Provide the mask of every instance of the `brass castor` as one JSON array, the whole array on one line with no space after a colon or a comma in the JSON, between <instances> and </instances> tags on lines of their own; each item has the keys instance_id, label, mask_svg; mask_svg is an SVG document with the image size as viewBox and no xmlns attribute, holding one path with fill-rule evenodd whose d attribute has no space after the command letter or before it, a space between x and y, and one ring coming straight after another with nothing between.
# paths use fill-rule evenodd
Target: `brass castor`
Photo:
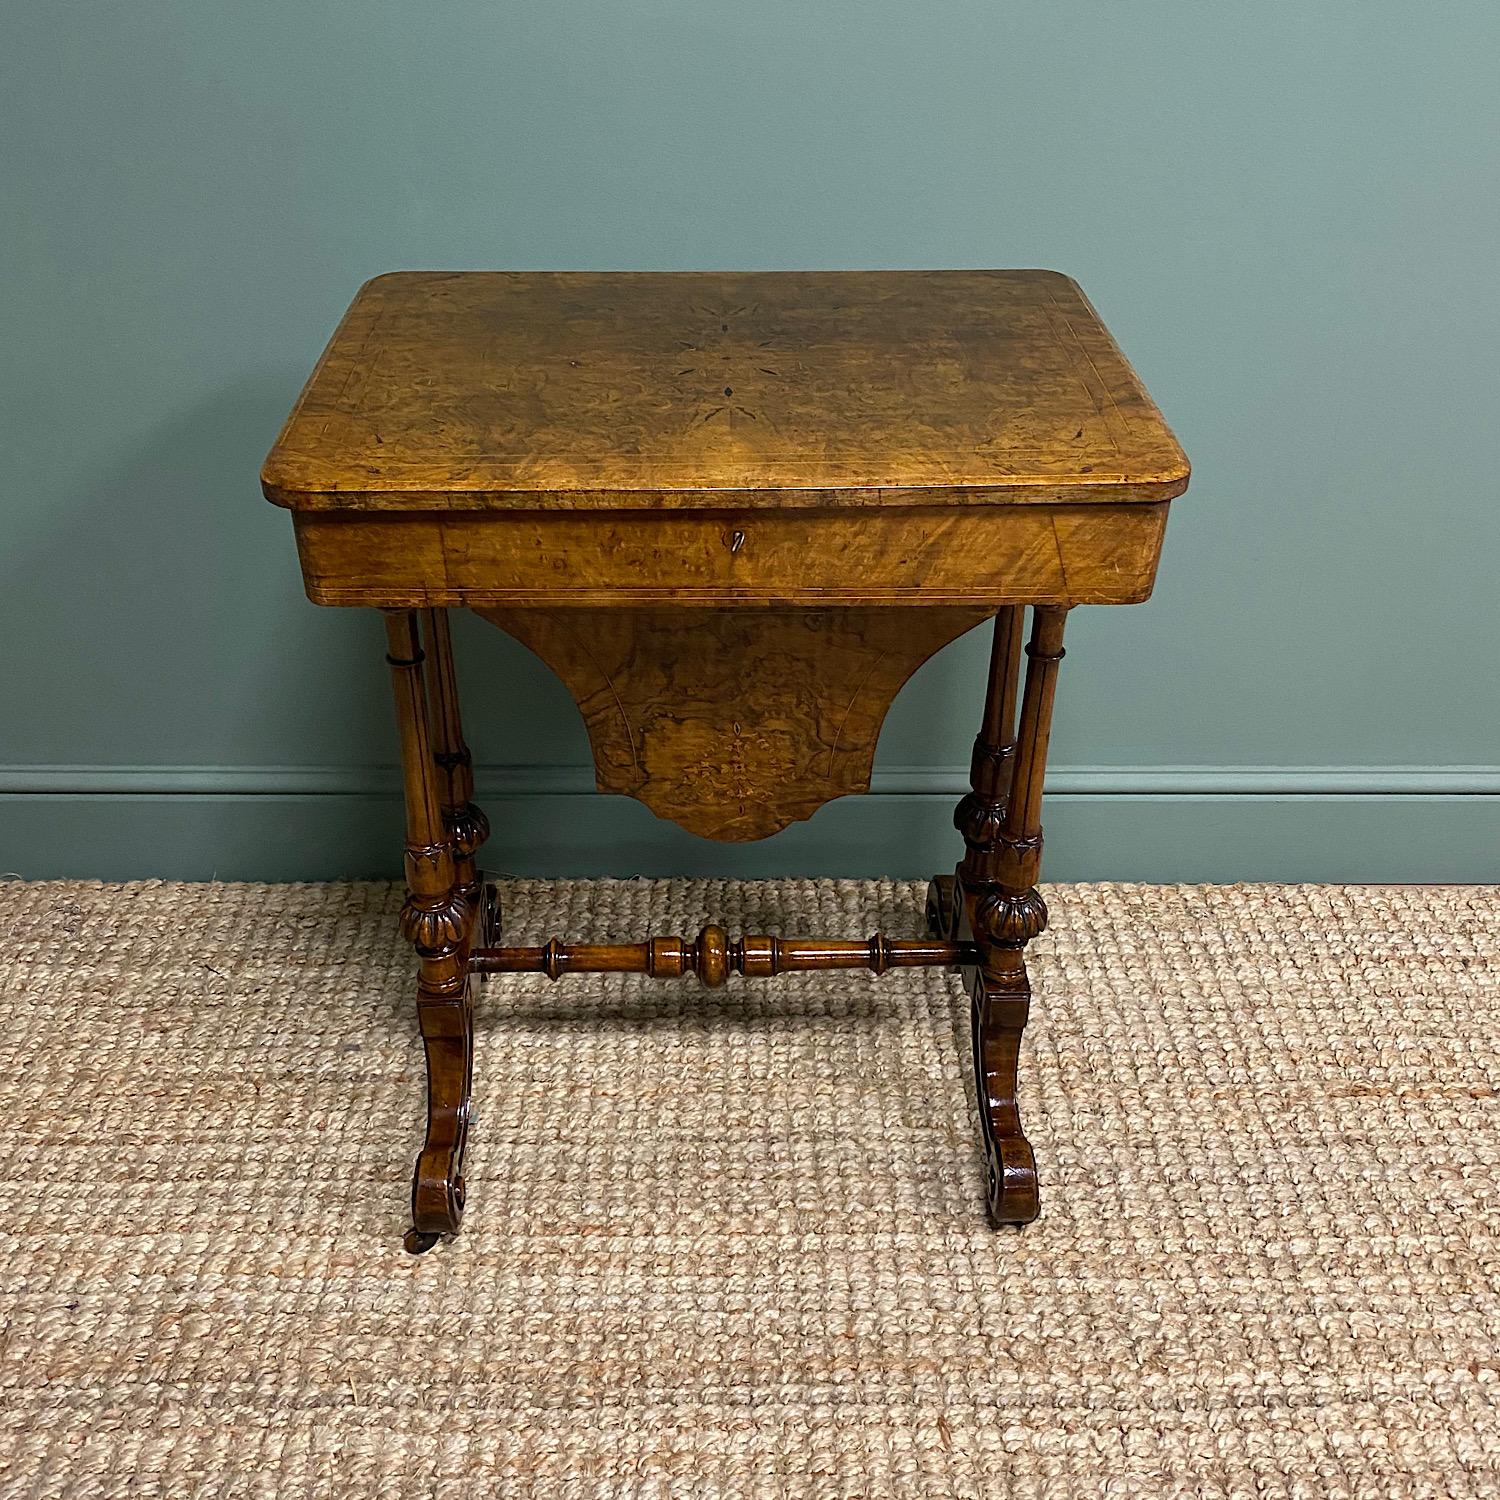
<instances>
[{"instance_id":1,"label":"brass castor","mask_svg":"<svg viewBox=\"0 0 1500 1500\"><path fill-rule=\"evenodd\" d=\"M442 1236L436 1232L426 1232L411 1228L404 1235L403 1248L412 1255L422 1255L435 1246Z\"/></svg>"}]
</instances>

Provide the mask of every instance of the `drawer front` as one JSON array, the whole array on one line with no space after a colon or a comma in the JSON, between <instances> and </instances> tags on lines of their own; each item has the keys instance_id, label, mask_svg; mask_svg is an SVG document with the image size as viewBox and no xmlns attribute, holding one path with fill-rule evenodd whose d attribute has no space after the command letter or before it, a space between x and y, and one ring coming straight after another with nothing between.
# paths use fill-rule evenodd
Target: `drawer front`
<instances>
[{"instance_id":1,"label":"drawer front","mask_svg":"<svg viewBox=\"0 0 1500 1500\"><path fill-rule=\"evenodd\" d=\"M1132 603L1149 596L1160 551L1167 502L1121 504L846 508L836 511L513 513L298 513L295 520L307 591L316 603L417 607L425 605L763 605L793 603L860 604Z\"/></svg>"}]
</instances>

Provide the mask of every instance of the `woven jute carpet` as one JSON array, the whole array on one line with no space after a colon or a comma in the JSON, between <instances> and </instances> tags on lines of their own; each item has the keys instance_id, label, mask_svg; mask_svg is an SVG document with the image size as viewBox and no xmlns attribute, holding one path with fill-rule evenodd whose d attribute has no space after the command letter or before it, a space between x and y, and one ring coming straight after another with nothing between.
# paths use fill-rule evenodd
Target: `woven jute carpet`
<instances>
[{"instance_id":1,"label":"woven jute carpet","mask_svg":"<svg viewBox=\"0 0 1500 1500\"><path fill-rule=\"evenodd\" d=\"M1500 1494L1500 892L1462 889L1060 887L1049 890L1053 927L1031 950L1038 1001L1026 1040L1023 1105L1043 1176L1043 1217L1024 1232L984 1223L964 997L942 972L810 976L700 988L633 979L490 980L481 1016L466 1231L422 1259L400 1249L424 1088L408 957L393 929L399 894L388 886L6 885L3 906L0 1493L23 1497L358 1496L651 1497L1487 1496ZM510 936L690 934L708 917L742 930L856 936L921 932L922 889L911 883L511 883L503 888Z\"/></svg>"}]
</instances>

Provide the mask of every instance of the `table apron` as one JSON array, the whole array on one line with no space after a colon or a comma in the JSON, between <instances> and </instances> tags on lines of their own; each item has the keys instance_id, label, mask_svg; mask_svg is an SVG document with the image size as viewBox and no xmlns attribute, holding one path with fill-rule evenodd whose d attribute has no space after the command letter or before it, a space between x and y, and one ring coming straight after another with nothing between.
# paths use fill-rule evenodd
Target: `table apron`
<instances>
[{"instance_id":1,"label":"table apron","mask_svg":"<svg viewBox=\"0 0 1500 1500\"><path fill-rule=\"evenodd\" d=\"M299 512L293 517L307 592L316 604L388 607L532 605L549 607L659 605L722 607L787 605L1092 604L1141 602L1151 594L1169 502L874 508L834 511L558 512Z\"/></svg>"}]
</instances>

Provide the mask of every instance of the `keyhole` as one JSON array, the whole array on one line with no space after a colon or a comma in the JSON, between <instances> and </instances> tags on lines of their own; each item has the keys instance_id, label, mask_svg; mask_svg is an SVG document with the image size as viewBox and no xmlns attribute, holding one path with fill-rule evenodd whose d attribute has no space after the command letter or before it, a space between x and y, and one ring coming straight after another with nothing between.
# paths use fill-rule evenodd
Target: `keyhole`
<instances>
[{"instance_id":1,"label":"keyhole","mask_svg":"<svg viewBox=\"0 0 1500 1500\"><path fill-rule=\"evenodd\" d=\"M737 554L743 547L745 540L745 533L740 530L733 530L730 540L730 550L732 554Z\"/></svg>"}]
</instances>

